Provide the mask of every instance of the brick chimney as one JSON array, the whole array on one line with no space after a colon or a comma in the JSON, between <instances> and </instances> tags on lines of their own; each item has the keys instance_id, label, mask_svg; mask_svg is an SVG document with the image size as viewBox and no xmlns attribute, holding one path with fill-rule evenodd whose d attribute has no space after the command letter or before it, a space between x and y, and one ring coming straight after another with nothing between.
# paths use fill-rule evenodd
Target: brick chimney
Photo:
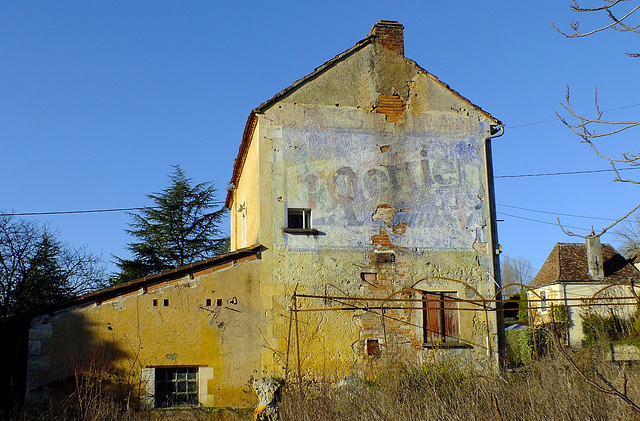
<instances>
[{"instance_id":1,"label":"brick chimney","mask_svg":"<svg viewBox=\"0 0 640 421\"><path fill-rule=\"evenodd\" d=\"M376 42L390 50L398 52L404 56L404 43L403 34L404 26L397 21L383 20L379 20L373 27L370 34L376 37Z\"/></svg>"},{"instance_id":2,"label":"brick chimney","mask_svg":"<svg viewBox=\"0 0 640 421\"><path fill-rule=\"evenodd\" d=\"M593 235L588 235L586 238L586 248L588 272L592 279L599 280L603 280L604 278L603 260L602 255L602 250L599 236Z\"/></svg>"}]
</instances>

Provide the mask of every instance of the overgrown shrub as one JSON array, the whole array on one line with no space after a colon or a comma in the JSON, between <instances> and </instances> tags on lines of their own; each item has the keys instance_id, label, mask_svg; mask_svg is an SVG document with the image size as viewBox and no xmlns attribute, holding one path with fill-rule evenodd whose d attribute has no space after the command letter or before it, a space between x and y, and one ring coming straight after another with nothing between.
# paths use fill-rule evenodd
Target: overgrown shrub
<instances>
[{"instance_id":1,"label":"overgrown shrub","mask_svg":"<svg viewBox=\"0 0 640 421\"><path fill-rule=\"evenodd\" d=\"M518 330L518 343L520 362L523 363L527 363L538 359L546 354L550 340L550 326L545 324L543 325L539 325L534 328L528 327ZM534 331L535 333L535 342L534 339Z\"/></svg>"},{"instance_id":2,"label":"overgrown shrub","mask_svg":"<svg viewBox=\"0 0 640 421\"><path fill-rule=\"evenodd\" d=\"M583 346L590 347L604 343L615 341L628 337L630 330L628 326L630 321L623 320L612 311L611 314L606 316L594 313L586 314L581 315L583 333L584 335Z\"/></svg>"},{"instance_id":3,"label":"overgrown shrub","mask_svg":"<svg viewBox=\"0 0 640 421\"><path fill-rule=\"evenodd\" d=\"M640 335L640 305L636 305L636 309L632 323L632 326L634 330L636 336Z\"/></svg>"},{"instance_id":4,"label":"overgrown shrub","mask_svg":"<svg viewBox=\"0 0 640 421\"><path fill-rule=\"evenodd\" d=\"M522 289L519 294L519 300L518 306L519 308L517 318L518 316L518 323L525 325L529 325L529 309L528 311L529 304L526 290Z\"/></svg>"}]
</instances>

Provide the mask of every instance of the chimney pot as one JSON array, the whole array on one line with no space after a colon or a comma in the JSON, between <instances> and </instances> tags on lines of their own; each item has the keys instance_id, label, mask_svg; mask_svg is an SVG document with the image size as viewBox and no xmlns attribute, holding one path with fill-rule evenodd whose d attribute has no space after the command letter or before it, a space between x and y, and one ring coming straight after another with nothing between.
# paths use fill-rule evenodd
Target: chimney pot
<instances>
[{"instance_id":1,"label":"chimney pot","mask_svg":"<svg viewBox=\"0 0 640 421\"><path fill-rule=\"evenodd\" d=\"M398 52L404 56L404 41L403 34L404 26L397 21L385 20L379 20L373 27L369 35L375 36L376 42L390 50Z\"/></svg>"},{"instance_id":2,"label":"chimney pot","mask_svg":"<svg viewBox=\"0 0 640 421\"><path fill-rule=\"evenodd\" d=\"M594 235L590 235L586 237L586 250L587 258L588 272L592 279L600 280L604 280L604 273L602 257L602 249L599 236Z\"/></svg>"}]
</instances>

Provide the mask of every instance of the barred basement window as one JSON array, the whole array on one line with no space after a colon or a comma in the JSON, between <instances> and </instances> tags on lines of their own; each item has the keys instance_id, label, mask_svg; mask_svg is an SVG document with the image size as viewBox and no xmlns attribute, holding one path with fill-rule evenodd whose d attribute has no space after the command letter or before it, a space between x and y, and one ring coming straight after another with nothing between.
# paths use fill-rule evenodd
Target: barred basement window
<instances>
[{"instance_id":1,"label":"barred basement window","mask_svg":"<svg viewBox=\"0 0 640 421\"><path fill-rule=\"evenodd\" d=\"M197 378L198 368L192 367L178 367L174 368L155 368L155 407L166 407L198 405L198 382Z\"/></svg>"}]
</instances>

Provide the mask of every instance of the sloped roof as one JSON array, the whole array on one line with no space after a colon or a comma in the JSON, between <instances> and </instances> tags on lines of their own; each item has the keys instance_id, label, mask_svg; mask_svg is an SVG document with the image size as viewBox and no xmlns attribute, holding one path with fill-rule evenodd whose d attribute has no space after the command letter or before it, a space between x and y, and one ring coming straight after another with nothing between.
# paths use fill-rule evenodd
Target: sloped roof
<instances>
[{"instance_id":1,"label":"sloped roof","mask_svg":"<svg viewBox=\"0 0 640 421\"><path fill-rule=\"evenodd\" d=\"M633 263L634 264L640 264L640 250L638 250L634 255L630 257L629 261Z\"/></svg>"},{"instance_id":2,"label":"sloped roof","mask_svg":"<svg viewBox=\"0 0 640 421\"><path fill-rule=\"evenodd\" d=\"M25 317L33 317L42 314L50 313L72 307L95 303L100 303L122 295L125 295L163 283L177 281L188 275L212 268L218 270L229 266L231 263L259 258L264 248L260 243L246 248L241 249L172 269L128 282L101 289L66 301L24 316Z\"/></svg>"},{"instance_id":3,"label":"sloped roof","mask_svg":"<svg viewBox=\"0 0 640 421\"><path fill-rule=\"evenodd\" d=\"M304 85L315 79L333 67L338 63L345 60L372 43L376 41L377 37L372 31L363 39L359 41L352 47L330 59L310 73L295 82L255 108L248 116L237 158L234 162L233 174L230 183L232 187L236 185L238 181L243 168L246 157L257 121L257 115L263 113L276 103L290 95ZM451 92L481 114L498 124L503 124L499 120L461 95L444 82L440 81L437 77L418 65L415 61L405 58L407 63L417 68L418 72L423 74ZM232 194L230 189L226 197L225 205L229 208L231 204Z\"/></svg>"},{"instance_id":4,"label":"sloped roof","mask_svg":"<svg viewBox=\"0 0 640 421\"><path fill-rule=\"evenodd\" d=\"M586 243L556 243L550 254L529 286L536 287L554 283L575 282L585 282L592 281L596 282L613 283L636 281L640 281L640 272L609 244L601 244L604 274L604 279L595 281L588 273Z\"/></svg>"}]
</instances>

